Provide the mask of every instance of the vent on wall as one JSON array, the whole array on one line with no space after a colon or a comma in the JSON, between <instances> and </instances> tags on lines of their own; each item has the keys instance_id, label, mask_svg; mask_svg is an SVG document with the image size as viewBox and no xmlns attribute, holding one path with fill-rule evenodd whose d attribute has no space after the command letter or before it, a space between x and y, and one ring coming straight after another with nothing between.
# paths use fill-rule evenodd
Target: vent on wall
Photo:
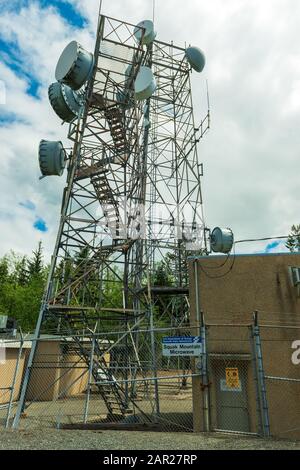
<instances>
[{"instance_id":1,"label":"vent on wall","mask_svg":"<svg viewBox=\"0 0 300 470\"><path fill-rule=\"evenodd\" d=\"M300 267L289 267L290 272L290 276L292 284L297 290L297 294L299 298L300 296Z\"/></svg>"}]
</instances>

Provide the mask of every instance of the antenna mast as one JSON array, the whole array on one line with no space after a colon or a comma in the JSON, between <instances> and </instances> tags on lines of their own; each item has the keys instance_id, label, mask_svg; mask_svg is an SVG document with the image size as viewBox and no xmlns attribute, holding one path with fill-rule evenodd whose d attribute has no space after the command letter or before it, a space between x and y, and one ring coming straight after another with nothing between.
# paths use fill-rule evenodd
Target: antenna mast
<instances>
[{"instance_id":1,"label":"antenna mast","mask_svg":"<svg viewBox=\"0 0 300 470\"><path fill-rule=\"evenodd\" d=\"M160 415L159 368L162 364L160 327L169 328L169 334L190 334L189 317L187 255L206 249L205 228L202 209L201 176L197 146L198 138L194 120L190 79L191 71L202 72L205 62L204 55L198 48L190 47L186 49L157 41L152 21L146 20L136 25L100 15L94 53L87 51L74 40L62 52L56 68L56 82L49 87L50 102L56 114L69 125L68 136L73 143L73 153L68 156L61 142L41 141L39 156L42 176L61 175L67 167L67 180L63 195L60 222L49 275L26 372L14 425L18 426L22 411L36 399L30 387L30 375L41 367L37 354L42 334L53 335L60 341L61 359L73 372L77 365L70 360L74 355L84 363L89 377L86 400L83 404L85 424L89 418L90 391L92 386L97 391L99 420L104 412L107 420L124 421L133 412L146 422L157 420ZM223 231L215 233L215 246L222 247ZM207 130L208 118L201 123L201 138ZM226 231L228 250L231 235ZM153 20L155 16L155 0L153 0Z\"/></svg>"}]
</instances>

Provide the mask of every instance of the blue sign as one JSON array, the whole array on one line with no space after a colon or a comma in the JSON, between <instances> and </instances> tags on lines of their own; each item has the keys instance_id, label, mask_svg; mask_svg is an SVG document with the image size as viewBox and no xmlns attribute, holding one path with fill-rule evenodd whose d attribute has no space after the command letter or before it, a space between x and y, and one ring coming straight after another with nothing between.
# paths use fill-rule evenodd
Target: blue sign
<instances>
[{"instance_id":1,"label":"blue sign","mask_svg":"<svg viewBox=\"0 0 300 470\"><path fill-rule=\"evenodd\" d=\"M202 341L200 336L172 336L170 337L164 337L162 341L163 356L199 356L202 352Z\"/></svg>"},{"instance_id":2,"label":"blue sign","mask_svg":"<svg viewBox=\"0 0 300 470\"><path fill-rule=\"evenodd\" d=\"M173 336L169 337L164 337L163 340L163 344L172 343L186 343L188 344L201 343L201 337L199 336L184 336L178 337Z\"/></svg>"}]
</instances>

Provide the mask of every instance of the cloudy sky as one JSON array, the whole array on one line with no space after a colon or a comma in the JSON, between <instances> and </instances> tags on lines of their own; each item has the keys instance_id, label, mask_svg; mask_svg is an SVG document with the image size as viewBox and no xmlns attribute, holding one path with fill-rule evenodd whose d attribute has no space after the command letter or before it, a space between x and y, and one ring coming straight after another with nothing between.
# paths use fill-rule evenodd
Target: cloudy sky
<instances>
[{"instance_id":1,"label":"cloudy sky","mask_svg":"<svg viewBox=\"0 0 300 470\"><path fill-rule=\"evenodd\" d=\"M300 141L300 55L299 29L300 0L156 0L155 21L159 39L183 46L187 43L201 47L206 54L207 66L201 75L193 74L193 85L195 112L197 122L206 114L205 81L209 83L212 123L212 127L199 148L205 171L203 189L207 226L231 226L237 239L287 235L292 224L300 222L298 201ZM87 49L93 50L99 2L95 0L9 0L0 0L0 150L1 160L0 185L0 256L12 249L21 253L30 253L39 240L43 241L47 256L52 252L58 223L63 179L52 177L39 181L37 150L40 139L61 140L69 147L65 137L68 128L62 126L48 103L47 88L54 79L54 70L61 51L70 40L76 39ZM147 18L152 18L153 0L103 0L103 14L136 23ZM272 242L240 244L237 252L284 251L284 243Z\"/></svg>"}]
</instances>

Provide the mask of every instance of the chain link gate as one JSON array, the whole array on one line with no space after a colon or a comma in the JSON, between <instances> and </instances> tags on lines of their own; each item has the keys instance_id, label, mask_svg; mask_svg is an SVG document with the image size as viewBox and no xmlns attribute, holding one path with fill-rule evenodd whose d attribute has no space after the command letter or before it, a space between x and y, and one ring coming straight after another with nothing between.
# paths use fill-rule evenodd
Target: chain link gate
<instances>
[{"instance_id":1,"label":"chain link gate","mask_svg":"<svg viewBox=\"0 0 300 470\"><path fill-rule=\"evenodd\" d=\"M240 324L211 324L206 326L209 397L209 430L263 436L268 437L270 432L269 428L268 407L265 388L262 356L260 342L260 334L255 317L252 325Z\"/></svg>"}]
</instances>

